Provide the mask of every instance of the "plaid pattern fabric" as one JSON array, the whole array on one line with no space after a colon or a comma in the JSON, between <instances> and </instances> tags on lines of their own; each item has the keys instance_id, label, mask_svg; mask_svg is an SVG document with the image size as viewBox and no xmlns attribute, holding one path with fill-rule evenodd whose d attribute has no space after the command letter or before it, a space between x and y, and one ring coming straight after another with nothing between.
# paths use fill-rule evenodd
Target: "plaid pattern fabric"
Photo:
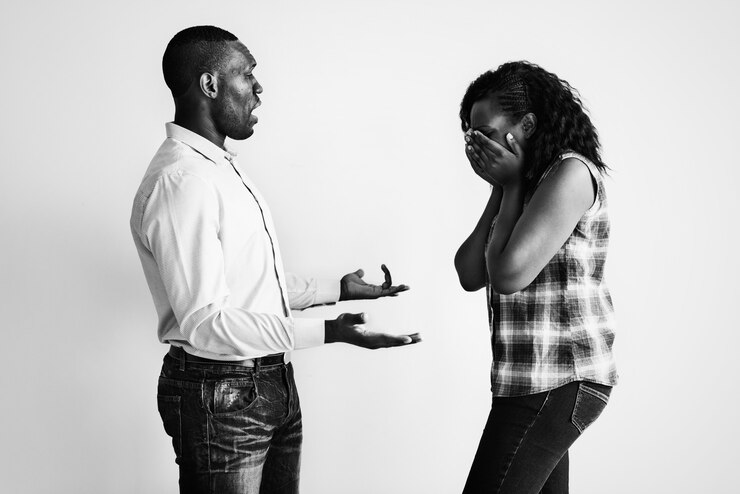
<instances>
[{"instance_id":1,"label":"plaid pattern fabric","mask_svg":"<svg viewBox=\"0 0 740 494\"><path fill-rule=\"evenodd\" d=\"M494 292L488 283L487 292L490 302L489 313L493 352L492 376L491 374L493 396L520 396L550 390L570 382L583 380L609 385L615 385L618 379L612 348L615 327L612 301L603 277L610 230L604 186L600 172L590 161L577 153L566 152L557 159L544 175L543 179L566 158L577 158L587 165L597 184L597 196L593 206L585 213L566 242L528 287L510 295L501 295Z\"/></svg>"}]
</instances>

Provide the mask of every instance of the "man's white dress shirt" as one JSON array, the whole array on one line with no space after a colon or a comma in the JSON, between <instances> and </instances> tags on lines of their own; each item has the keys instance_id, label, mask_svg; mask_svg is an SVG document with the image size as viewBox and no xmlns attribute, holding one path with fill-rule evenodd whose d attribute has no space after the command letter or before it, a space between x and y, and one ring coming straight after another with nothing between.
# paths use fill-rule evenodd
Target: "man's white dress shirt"
<instances>
[{"instance_id":1,"label":"man's white dress shirt","mask_svg":"<svg viewBox=\"0 0 740 494\"><path fill-rule=\"evenodd\" d=\"M304 279L284 272L273 221L263 197L235 161L233 155L199 135L173 123L167 123L167 137L150 163L135 197L130 224L134 240L159 317L158 335L161 342L179 346L193 355L218 360L240 360L319 345L324 342L324 319L292 318L290 308L298 309L318 304L336 302L339 297L339 282L335 280Z\"/></svg>"}]
</instances>

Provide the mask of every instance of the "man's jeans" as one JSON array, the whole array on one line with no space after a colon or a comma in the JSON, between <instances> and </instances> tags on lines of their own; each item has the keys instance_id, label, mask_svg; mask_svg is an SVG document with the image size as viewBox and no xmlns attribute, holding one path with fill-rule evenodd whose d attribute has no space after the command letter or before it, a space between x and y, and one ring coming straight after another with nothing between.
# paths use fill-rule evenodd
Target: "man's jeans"
<instances>
[{"instance_id":1,"label":"man's jeans","mask_svg":"<svg viewBox=\"0 0 740 494\"><path fill-rule=\"evenodd\" d=\"M291 364L279 364L252 368L218 363L196 363L177 359L166 354L159 380L157 400L165 430L171 438L180 472L180 493L206 493L293 494L298 492L302 427L300 407Z\"/></svg>"},{"instance_id":2,"label":"man's jeans","mask_svg":"<svg viewBox=\"0 0 740 494\"><path fill-rule=\"evenodd\" d=\"M612 387L588 382L574 382L547 392L518 397L494 397L491 409L463 494L487 493L546 494L567 494L569 481L568 449L590 424L596 420L606 406Z\"/></svg>"}]
</instances>

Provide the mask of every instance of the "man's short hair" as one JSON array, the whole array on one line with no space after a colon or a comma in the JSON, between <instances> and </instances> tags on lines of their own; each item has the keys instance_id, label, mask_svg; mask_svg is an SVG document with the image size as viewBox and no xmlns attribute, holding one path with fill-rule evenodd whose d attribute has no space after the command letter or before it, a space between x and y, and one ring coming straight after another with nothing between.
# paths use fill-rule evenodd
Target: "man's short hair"
<instances>
[{"instance_id":1,"label":"man's short hair","mask_svg":"<svg viewBox=\"0 0 740 494\"><path fill-rule=\"evenodd\" d=\"M205 72L213 72L222 69L228 50L227 43L239 39L231 33L215 26L194 26L178 32L169 42L163 56L162 65L165 82L175 98L184 94L192 82Z\"/></svg>"}]
</instances>

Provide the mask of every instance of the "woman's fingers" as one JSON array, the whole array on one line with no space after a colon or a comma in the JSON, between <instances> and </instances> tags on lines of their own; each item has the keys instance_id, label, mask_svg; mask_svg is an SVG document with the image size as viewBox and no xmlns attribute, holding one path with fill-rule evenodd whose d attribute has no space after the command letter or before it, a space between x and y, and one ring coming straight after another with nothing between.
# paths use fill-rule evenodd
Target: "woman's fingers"
<instances>
[{"instance_id":1,"label":"woman's fingers","mask_svg":"<svg viewBox=\"0 0 740 494\"><path fill-rule=\"evenodd\" d=\"M484 164L481 158L471 143L466 146L466 154L473 167L477 174L485 174L485 169Z\"/></svg>"},{"instance_id":2,"label":"woman's fingers","mask_svg":"<svg viewBox=\"0 0 740 494\"><path fill-rule=\"evenodd\" d=\"M493 160L501 158L508 150L503 146L497 142L489 138L478 131L474 131L473 134L474 140L478 145L479 149Z\"/></svg>"},{"instance_id":3,"label":"woman's fingers","mask_svg":"<svg viewBox=\"0 0 740 494\"><path fill-rule=\"evenodd\" d=\"M509 144L514 154L518 157L522 155L522 151L521 147L514 137L511 133L507 133L506 137Z\"/></svg>"}]
</instances>

